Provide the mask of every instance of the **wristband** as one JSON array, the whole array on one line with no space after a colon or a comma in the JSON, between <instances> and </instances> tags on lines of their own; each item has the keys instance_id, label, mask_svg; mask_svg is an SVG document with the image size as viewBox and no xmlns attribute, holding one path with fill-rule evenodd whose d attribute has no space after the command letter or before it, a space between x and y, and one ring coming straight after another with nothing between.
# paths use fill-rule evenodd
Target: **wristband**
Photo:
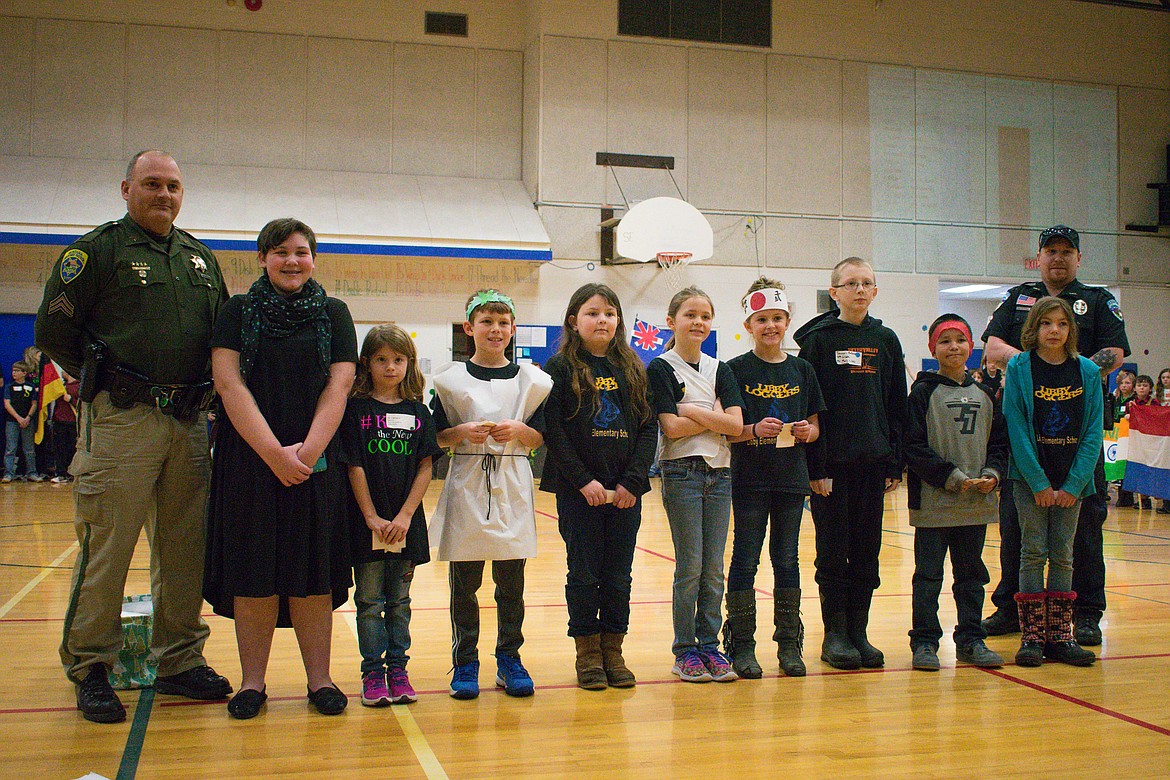
<instances>
[{"instance_id":1,"label":"wristband","mask_svg":"<svg viewBox=\"0 0 1170 780\"><path fill-rule=\"evenodd\" d=\"M756 432L756 427L758 423L753 423L752 428L752 434L753 438L759 438Z\"/></svg>"}]
</instances>

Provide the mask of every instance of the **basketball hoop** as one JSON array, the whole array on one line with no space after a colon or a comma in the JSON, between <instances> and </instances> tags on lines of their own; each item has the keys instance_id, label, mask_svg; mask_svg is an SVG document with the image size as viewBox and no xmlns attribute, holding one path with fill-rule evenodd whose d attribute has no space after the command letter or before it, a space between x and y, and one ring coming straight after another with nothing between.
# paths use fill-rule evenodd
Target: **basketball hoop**
<instances>
[{"instance_id":1,"label":"basketball hoop","mask_svg":"<svg viewBox=\"0 0 1170 780\"><path fill-rule=\"evenodd\" d=\"M693 257L692 252L678 251L666 251L656 253L657 264L664 271L664 275L668 284L672 290L677 291L683 288L682 268L690 262Z\"/></svg>"}]
</instances>

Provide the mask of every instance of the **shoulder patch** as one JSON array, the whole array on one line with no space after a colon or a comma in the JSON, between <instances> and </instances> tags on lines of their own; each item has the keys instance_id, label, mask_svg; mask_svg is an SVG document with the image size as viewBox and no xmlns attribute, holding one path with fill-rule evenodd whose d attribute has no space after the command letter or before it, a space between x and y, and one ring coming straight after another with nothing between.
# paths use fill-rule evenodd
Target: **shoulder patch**
<instances>
[{"instance_id":1,"label":"shoulder patch","mask_svg":"<svg viewBox=\"0 0 1170 780\"><path fill-rule=\"evenodd\" d=\"M60 265L60 276L63 283L68 284L78 277L83 272L88 260L88 255L84 251L77 249L69 249L62 257Z\"/></svg>"},{"instance_id":2,"label":"shoulder patch","mask_svg":"<svg viewBox=\"0 0 1170 780\"><path fill-rule=\"evenodd\" d=\"M1119 321L1124 321L1122 312L1118 302L1113 298L1111 296L1107 303L1108 308Z\"/></svg>"}]
</instances>

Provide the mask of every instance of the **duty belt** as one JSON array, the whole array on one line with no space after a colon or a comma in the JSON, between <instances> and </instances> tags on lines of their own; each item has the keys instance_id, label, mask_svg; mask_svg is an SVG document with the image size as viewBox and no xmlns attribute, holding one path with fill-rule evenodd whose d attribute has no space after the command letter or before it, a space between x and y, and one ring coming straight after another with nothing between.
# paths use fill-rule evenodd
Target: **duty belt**
<instances>
[{"instance_id":1,"label":"duty belt","mask_svg":"<svg viewBox=\"0 0 1170 780\"><path fill-rule=\"evenodd\" d=\"M129 408L138 402L155 407L164 413L185 422L193 421L197 414L210 408L215 397L214 384L210 380L196 384L159 384L151 382L149 378L128 367L117 365L106 367L99 388L108 391L112 405L121 408Z\"/></svg>"}]
</instances>

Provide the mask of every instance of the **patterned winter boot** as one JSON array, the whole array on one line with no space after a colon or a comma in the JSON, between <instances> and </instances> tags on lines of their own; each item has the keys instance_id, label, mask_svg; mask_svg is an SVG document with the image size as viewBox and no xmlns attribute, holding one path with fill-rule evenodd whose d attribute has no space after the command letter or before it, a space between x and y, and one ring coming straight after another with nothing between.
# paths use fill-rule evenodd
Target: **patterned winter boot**
<instances>
[{"instance_id":1,"label":"patterned winter boot","mask_svg":"<svg viewBox=\"0 0 1170 780\"><path fill-rule=\"evenodd\" d=\"M1021 646L1015 657L1016 665L1024 667L1040 667L1043 661L1047 629L1046 620L1046 593L1040 593L1016 593L1015 598L1018 608L1021 631Z\"/></svg>"},{"instance_id":2,"label":"patterned winter boot","mask_svg":"<svg viewBox=\"0 0 1170 780\"><path fill-rule=\"evenodd\" d=\"M1073 638L1073 615L1076 592L1061 592L1047 591L1047 640L1044 645L1043 656L1051 660L1079 667L1090 666L1097 658L1093 652L1083 648Z\"/></svg>"}]
</instances>

